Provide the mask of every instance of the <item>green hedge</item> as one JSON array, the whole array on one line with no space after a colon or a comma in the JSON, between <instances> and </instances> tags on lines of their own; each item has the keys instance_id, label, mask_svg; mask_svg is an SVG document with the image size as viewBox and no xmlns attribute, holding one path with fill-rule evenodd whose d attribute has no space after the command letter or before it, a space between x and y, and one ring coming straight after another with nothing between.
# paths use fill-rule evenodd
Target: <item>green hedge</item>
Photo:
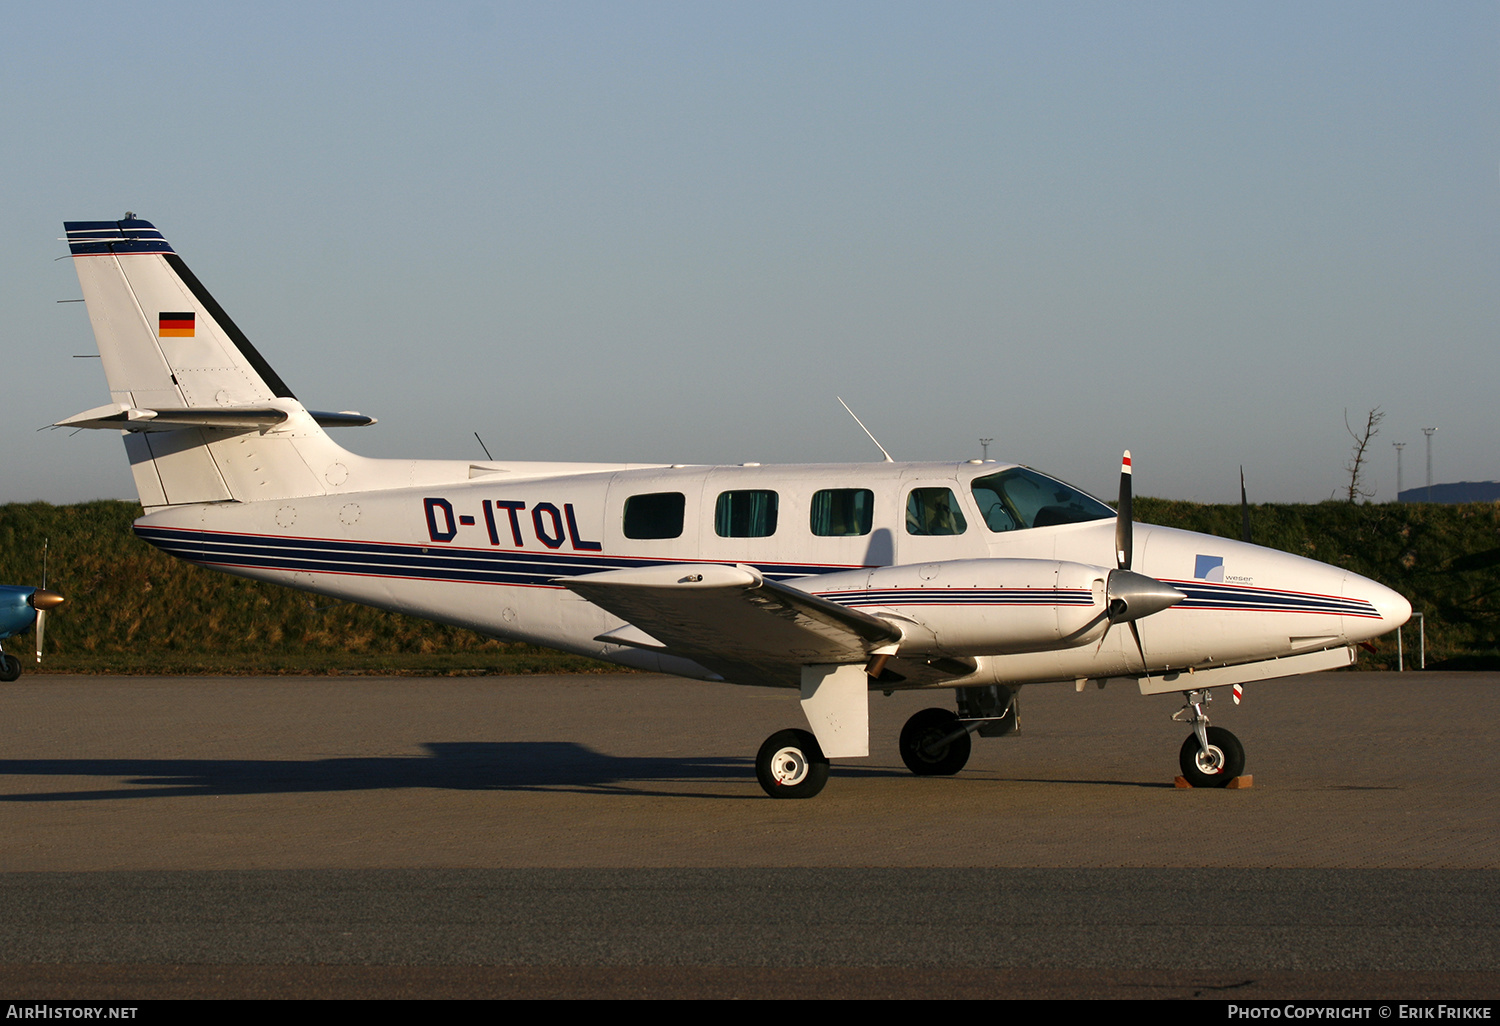
<instances>
[{"instance_id":1,"label":"green hedge","mask_svg":"<svg viewBox=\"0 0 1500 1026\"><path fill-rule=\"evenodd\" d=\"M67 603L47 619L46 669L133 672L392 672L432 673L600 671L608 664L522 644L504 643L465 630L200 568L167 555L134 537L130 523L142 513L137 503L98 501L68 507L41 503L0 505L0 583L40 584L43 540L48 538L48 587L66 596ZM29 637L13 640L10 650L24 657L32 643Z\"/></svg>"},{"instance_id":2,"label":"green hedge","mask_svg":"<svg viewBox=\"0 0 1500 1026\"><path fill-rule=\"evenodd\" d=\"M600 669L605 665L520 644L506 644L464 630L209 571L174 559L135 538L129 527L141 510L132 502L100 501L69 506L38 503L0 505L0 583L37 584L41 581L43 539L50 539L48 585L69 599L47 626L48 668L142 672L215 670L249 672L546 672ZM1401 591L1426 618L1428 665L1500 665L1500 613L1500 504L1439 505L1324 503L1313 505L1258 505L1251 508L1255 542L1354 570ZM1240 535L1240 507L1137 498L1136 515L1142 521L1234 538ZM1394 643L1384 642L1374 664L1394 663ZM16 639L11 650L23 654L30 639ZM1415 630L1407 629L1408 651L1415 648Z\"/></svg>"}]
</instances>

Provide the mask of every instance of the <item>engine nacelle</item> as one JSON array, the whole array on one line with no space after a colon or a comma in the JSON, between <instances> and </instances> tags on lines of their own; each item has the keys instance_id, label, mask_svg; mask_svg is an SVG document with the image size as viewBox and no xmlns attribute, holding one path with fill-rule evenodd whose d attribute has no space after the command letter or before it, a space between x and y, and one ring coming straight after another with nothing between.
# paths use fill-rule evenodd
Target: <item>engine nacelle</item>
<instances>
[{"instance_id":1,"label":"engine nacelle","mask_svg":"<svg viewBox=\"0 0 1500 1026\"><path fill-rule=\"evenodd\" d=\"M1107 590L1111 569L1068 561L991 558L912 564L832 574L790 582L822 597L888 619L901 626L906 635L900 653L935 652L958 655L1001 654L1073 647L1099 640L1109 624Z\"/></svg>"}]
</instances>

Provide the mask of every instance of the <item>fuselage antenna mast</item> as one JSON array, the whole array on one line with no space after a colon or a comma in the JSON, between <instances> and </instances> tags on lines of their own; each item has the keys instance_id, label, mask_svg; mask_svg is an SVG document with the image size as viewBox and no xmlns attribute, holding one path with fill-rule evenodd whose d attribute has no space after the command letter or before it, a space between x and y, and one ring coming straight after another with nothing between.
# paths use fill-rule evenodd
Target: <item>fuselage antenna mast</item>
<instances>
[{"instance_id":1,"label":"fuselage antenna mast","mask_svg":"<svg viewBox=\"0 0 1500 1026\"><path fill-rule=\"evenodd\" d=\"M890 455L849 406L841 397L836 397L840 403L864 432L882 453L885 462L895 462Z\"/></svg>"}]
</instances>

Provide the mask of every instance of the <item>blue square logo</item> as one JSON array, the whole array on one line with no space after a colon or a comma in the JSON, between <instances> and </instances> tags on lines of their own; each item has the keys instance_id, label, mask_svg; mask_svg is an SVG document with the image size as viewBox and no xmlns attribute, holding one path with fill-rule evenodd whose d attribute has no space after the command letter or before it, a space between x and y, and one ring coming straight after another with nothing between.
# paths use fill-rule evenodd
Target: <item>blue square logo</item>
<instances>
[{"instance_id":1,"label":"blue square logo","mask_svg":"<svg viewBox=\"0 0 1500 1026\"><path fill-rule=\"evenodd\" d=\"M1205 581L1220 583L1224 582L1224 557L1198 554L1196 558L1194 577Z\"/></svg>"}]
</instances>

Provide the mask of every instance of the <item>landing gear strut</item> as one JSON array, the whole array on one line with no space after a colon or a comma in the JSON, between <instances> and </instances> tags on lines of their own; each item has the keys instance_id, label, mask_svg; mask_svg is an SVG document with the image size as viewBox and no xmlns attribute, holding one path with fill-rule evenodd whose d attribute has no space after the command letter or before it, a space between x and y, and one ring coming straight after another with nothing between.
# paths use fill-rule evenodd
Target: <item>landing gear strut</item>
<instances>
[{"instance_id":1,"label":"landing gear strut","mask_svg":"<svg viewBox=\"0 0 1500 1026\"><path fill-rule=\"evenodd\" d=\"M1243 773L1245 758L1243 746L1234 734L1223 728L1209 726L1209 719L1203 708L1212 698L1210 691L1185 692L1186 704L1173 718L1191 724L1195 732L1186 738L1180 751L1179 761L1184 779L1194 788L1224 788L1233 779Z\"/></svg>"}]
</instances>

